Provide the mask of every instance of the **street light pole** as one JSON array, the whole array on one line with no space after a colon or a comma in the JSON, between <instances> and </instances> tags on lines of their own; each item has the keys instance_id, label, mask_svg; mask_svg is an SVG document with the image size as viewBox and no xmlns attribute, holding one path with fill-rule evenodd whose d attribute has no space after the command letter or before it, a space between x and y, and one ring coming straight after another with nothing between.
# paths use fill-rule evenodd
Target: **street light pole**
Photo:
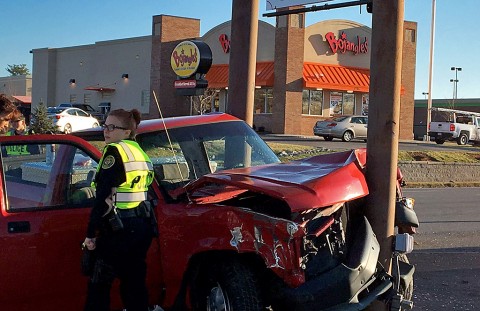
<instances>
[{"instance_id":1,"label":"street light pole","mask_svg":"<svg viewBox=\"0 0 480 311\"><path fill-rule=\"evenodd\" d=\"M458 71L462 71L462 68L460 67L451 67L451 70L454 71L455 71L455 79L450 79L450 82L453 82L453 96L452 103L453 109L455 106L455 101L457 98L457 89L458 85L457 85L459 81L458 78Z\"/></svg>"},{"instance_id":2,"label":"street light pole","mask_svg":"<svg viewBox=\"0 0 480 311\"><path fill-rule=\"evenodd\" d=\"M434 50L435 27L436 5L436 1L432 0L431 26L430 41L429 65L429 69L428 90L427 111L426 130L426 134L423 139L430 142L430 137L428 133L428 127L431 121L432 96L432 88L433 72Z\"/></svg>"}]
</instances>

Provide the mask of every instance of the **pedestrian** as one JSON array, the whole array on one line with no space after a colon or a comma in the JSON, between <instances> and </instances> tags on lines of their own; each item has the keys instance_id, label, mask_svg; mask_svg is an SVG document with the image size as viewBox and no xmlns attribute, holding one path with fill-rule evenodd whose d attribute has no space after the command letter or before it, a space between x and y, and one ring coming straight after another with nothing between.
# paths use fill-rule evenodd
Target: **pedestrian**
<instances>
[{"instance_id":1,"label":"pedestrian","mask_svg":"<svg viewBox=\"0 0 480 311\"><path fill-rule=\"evenodd\" d=\"M5 94L0 94L0 135L5 135L9 129L10 121L14 112L17 110L16 106L8 98Z\"/></svg>"},{"instance_id":2,"label":"pedestrian","mask_svg":"<svg viewBox=\"0 0 480 311\"><path fill-rule=\"evenodd\" d=\"M93 184L96 189L96 195L87 230L84 246L89 250L95 250L95 262L92 274L89 279L85 311L109 311L111 286L115 278L120 279L120 293L124 307L129 311L148 311L148 295L146 285L146 256L153 237L152 220L154 216L147 198L148 187L153 180L153 167L149 158L135 140L136 130L141 118L138 110L134 109L130 111L119 109L110 112L103 126L106 146L99 163Z\"/></svg>"},{"instance_id":3,"label":"pedestrian","mask_svg":"<svg viewBox=\"0 0 480 311\"><path fill-rule=\"evenodd\" d=\"M20 110L16 109L12 114L10 122L10 129L7 133L7 136L23 135L27 135L32 133L28 131L25 120L25 117Z\"/></svg>"},{"instance_id":4,"label":"pedestrian","mask_svg":"<svg viewBox=\"0 0 480 311\"><path fill-rule=\"evenodd\" d=\"M10 124L10 130L4 135L9 136L15 136L32 134L32 132L27 129L24 116L20 110L16 109L11 115ZM25 145L15 145L5 146L6 155L10 156L21 155L38 154L40 153L40 149L39 145L31 144Z\"/></svg>"}]
</instances>

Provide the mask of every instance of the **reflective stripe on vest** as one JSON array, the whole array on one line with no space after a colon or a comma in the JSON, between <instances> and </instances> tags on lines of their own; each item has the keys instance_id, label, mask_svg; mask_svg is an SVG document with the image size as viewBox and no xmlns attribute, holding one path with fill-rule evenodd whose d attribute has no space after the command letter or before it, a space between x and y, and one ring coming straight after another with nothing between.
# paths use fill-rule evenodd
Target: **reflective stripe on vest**
<instances>
[{"instance_id":1,"label":"reflective stripe on vest","mask_svg":"<svg viewBox=\"0 0 480 311\"><path fill-rule=\"evenodd\" d=\"M126 193L122 193L118 192L114 194L114 201L119 202L126 202L145 201L147 198L147 192L142 192Z\"/></svg>"}]
</instances>

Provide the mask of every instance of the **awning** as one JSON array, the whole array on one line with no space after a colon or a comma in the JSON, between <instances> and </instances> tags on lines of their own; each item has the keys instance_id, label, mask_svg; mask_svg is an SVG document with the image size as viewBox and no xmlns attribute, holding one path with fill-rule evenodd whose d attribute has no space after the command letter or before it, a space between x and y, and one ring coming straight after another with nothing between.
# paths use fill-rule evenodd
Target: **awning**
<instances>
[{"instance_id":1,"label":"awning","mask_svg":"<svg viewBox=\"0 0 480 311\"><path fill-rule=\"evenodd\" d=\"M320 88L324 89L345 91L362 92L369 93L370 73L368 69L341 66L337 65L331 65L305 62L303 66L303 78L305 87L310 88Z\"/></svg>"},{"instance_id":2,"label":"awning","mask_svg":"<svg viewBox=\"0 0 480 311\"><path fill-rule=\"evenodd\" d=\"M31 104L31 96L12 96L15 100L20 102L24 104Z\"/></svg>"},{"instance_id":3,"label":"awning","mask_svg":"<svg viewBox=\"0 0 480 311\"><path fill-rule=\"evenodd\" d=\"M85 90L101 92L104 92L108 93L115 92L115 90L114 88L98 87L87 87L83 89Z\"/></svg>"},{"instance_id":4,"label":"awning","mask_svg":"<svg viewBox=\"0 0 480 311\"><path fill-rule=\"evenodd\" d=\"M208 88L224 88L228 86L229 64L222 64L220 65L212 65L207 74L206 75L206 79L208 82ZM274 69L273 62L261 62L256 64L256 71L255 86L268 86L273 87L274 77Z\"/></svg>"}]
</instances>

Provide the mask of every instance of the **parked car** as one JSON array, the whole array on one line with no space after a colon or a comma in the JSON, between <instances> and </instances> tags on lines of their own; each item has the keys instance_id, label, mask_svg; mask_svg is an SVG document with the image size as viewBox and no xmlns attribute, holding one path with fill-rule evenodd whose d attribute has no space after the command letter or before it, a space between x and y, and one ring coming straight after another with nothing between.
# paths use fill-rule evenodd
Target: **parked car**
<instances>
[{"instance_id":1,"label":"parked car","mask_svg":"<svg viewBox=\"0 0 480 311\"><path fill-rule=\"evenodd\" d=\"M105 115L101 112L94 109L91 105L87 104L77 103L62 103L58 105L55 107L60 108L77 108L81 109L90 114L94 117L101 123L103 123L105 119Z\"/></svg>"},{"instance_id":2,"label":"parked car","mask_svg":"<svg viewBox=\"0 0 480 311\"><path fill-rule=\"evenodd\" d=\"M76 108L49 107L47 111L47 115L53 120L54 124L58 127L58 131L67 134L76 131L91 128L98 127L100 123L97 119L90 114L80 109Z\"/></svg>"},{"instance_id":3,"label":"parked car","mask_svg":"<svg viewBox=\"0 0 480 311\"><path fill-rule=\"evenodd\" d=\"M166 310L267 310L270 306L275 310L361 310L378 298L404 308L412 296L414 267L401 259L390 275L379 263L380 246L368 221L362 214L369 190L365 179L366 149L323 155L282 164L272 150L245 122L226 114L208 114L143 121L139 124L137 140L152 161L155 177L148 193L148 199L154 207L159 235L149 250L147 283L151 306L159 305ZM0 137L0 148L26 146L39 151L17 156L2 156L0 168L0 232L0 299L2 310L81 310L85 299L87 278L80 273L80 245L83 240L95 193L91 185L104 145L103 130L96 128L68 135L33 135ZM123 309L116 289L112 294L112 310ZM395 225L403 222L396 213ZM406 209L408 204L396 204Z\"/></svg>"},{"instance_id":4,"label":"parked car","mask_svg":"<svg viewBox=\"0 0 480 311\"><path fill-rule=\"evenodd\" d=\"M350 141L355 138L360 139L364 139L366 142L367 136L367 131L368 117L359 115L353 115L351 116L339 116L335 117L325 120L321 121L317 121L313 129L314 135L323 137L325 140L330 141L334 138L339 138L346 142Z\"/></svg>"}]
</instances>

